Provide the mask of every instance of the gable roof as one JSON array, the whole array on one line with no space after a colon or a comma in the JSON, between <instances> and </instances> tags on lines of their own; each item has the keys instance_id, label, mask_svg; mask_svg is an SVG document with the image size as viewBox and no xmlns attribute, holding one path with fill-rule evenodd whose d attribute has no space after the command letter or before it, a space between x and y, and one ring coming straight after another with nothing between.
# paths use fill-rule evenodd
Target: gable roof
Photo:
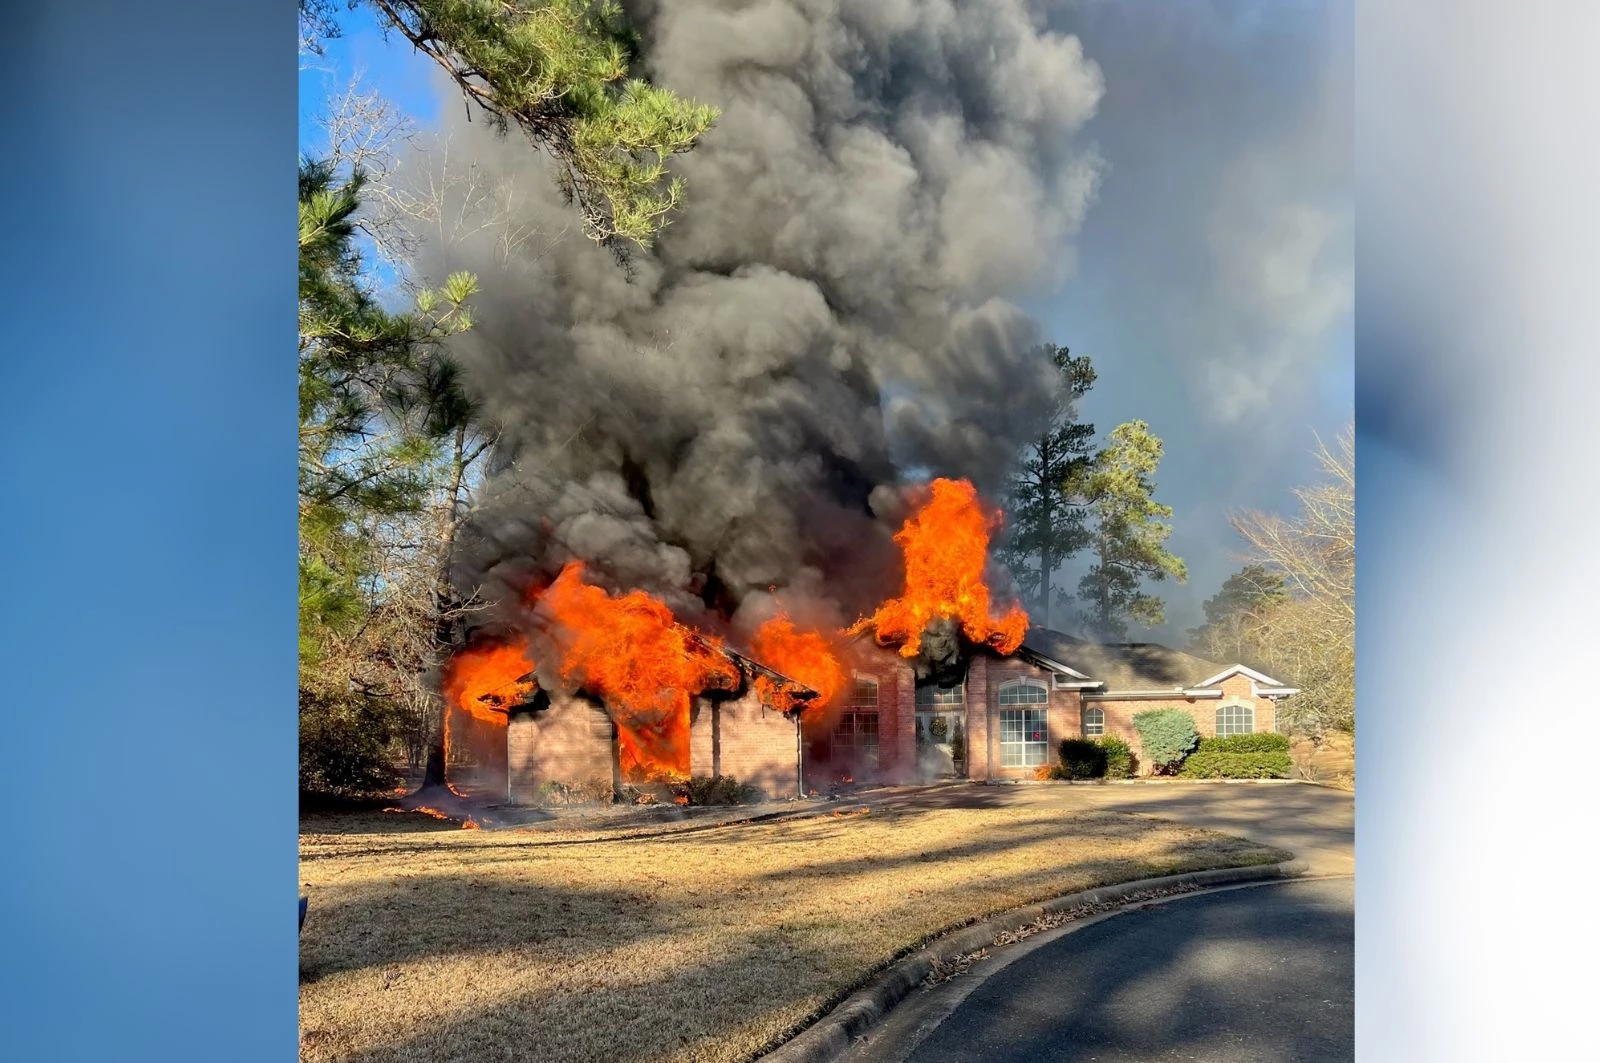
<instances>
[{"instance_id":1,"label":"gable roof","mask_svg":"<svg viewBox=\"0 0 1600 1063\"><path fill-rule=\"evenodd\" d=\"M1278 681L1240 665L1226 666L1155 643L1095 643L1048 629L1032 627L1024 638L1023 649L1102 683L1105 691L1170 691L1211 686L1234 674L1242 672L1264 686L1279 689Z\"/></svg>"}]
</instances>

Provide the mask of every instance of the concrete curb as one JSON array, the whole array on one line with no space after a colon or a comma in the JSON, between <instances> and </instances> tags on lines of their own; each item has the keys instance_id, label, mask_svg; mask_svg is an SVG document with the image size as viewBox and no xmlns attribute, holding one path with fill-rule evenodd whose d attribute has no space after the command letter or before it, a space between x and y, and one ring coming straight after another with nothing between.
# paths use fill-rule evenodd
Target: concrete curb
<instances>
[{"instance_id":1,"label":"concrete curb","mask_svg":"<svg viewBox=\"0 0 1600 1063\"><path fill-rule=\"evenodd\" d=\"M1280 863L1208 870L1117 884L1066 895L1017 909L943 936L920 949L892 963L812 1025L760 1058L761 1063L829 1063L849 1049L854 1042L921 984L936 967L981 949L994 947L998 935L1017 930L1043 917L1090 904L1114 904L1139 893L1183 887L1206 887L1300 877L1309 869L1304 860L1292 859Z\"/></svg>"}]
</instances>

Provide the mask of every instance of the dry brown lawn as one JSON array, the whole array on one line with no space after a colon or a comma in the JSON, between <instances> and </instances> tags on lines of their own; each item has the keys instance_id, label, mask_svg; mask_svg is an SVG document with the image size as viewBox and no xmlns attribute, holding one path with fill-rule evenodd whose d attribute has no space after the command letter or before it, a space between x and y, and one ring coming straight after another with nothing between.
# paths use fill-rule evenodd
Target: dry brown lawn
<instances>
[{"instance_id":1,"label":"dry brown lawn","mask_svg":"<svg viewBox=\"0 0 1600 1063\"><path fill-rule=\"evenodd\" d=\"M1331 732L1326 735L1320 748L1314 747L1308 739L1299 739L1292 745L1291 754L1303 777L1349 790L1354 790L1355 766L1353 736L1337 732Z\"/></svg>"},{"instance_id":2,"label":"dry brown lawn","mask_svg":"<svg viewBox=\"0 0 1600 1063\"><path fill-rule=\"evenodd\" d=\"M1251 842L1137 815L1009 808L881 811L737 826L644 839L585 841L544 831L465 831L413 815L360 815L303 823L301 842L303 890L312 900L301 942L301 1058L306 1061L442 1063L748 1060L840 998L886 962L940 931L1013 907L1096 885L1195 869L1269 862L1289 855Z\"/></svg>"}]
</instances>

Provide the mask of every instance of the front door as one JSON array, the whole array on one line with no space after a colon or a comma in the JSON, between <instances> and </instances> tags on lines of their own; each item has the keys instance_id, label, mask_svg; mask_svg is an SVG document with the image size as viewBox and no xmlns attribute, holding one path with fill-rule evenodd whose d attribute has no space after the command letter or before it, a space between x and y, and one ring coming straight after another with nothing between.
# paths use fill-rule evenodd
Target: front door
<instances>
[{"instance_id":1,"label":"front door","mask_svg":"<svg viewBox=\"0 0 1600 1063\"><path fill-rule=\"evenodd\" d=\"M917 739L919 766L924 777L965 777L965 709L944 710L921 710L916 713L918 730Z\"/></svg>"}]
</instances>

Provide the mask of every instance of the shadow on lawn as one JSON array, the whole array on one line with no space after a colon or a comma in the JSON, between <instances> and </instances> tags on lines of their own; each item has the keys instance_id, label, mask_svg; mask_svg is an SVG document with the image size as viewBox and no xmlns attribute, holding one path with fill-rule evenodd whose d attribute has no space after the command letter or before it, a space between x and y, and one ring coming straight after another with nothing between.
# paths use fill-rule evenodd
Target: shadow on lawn
<instances>
[{"instance_id":1,"label":"shadow on lawn","mask_svg":"<svg viewBox=\"0 0 1600 1063\"><path fill-rule=\"evenodd\" d=\"M309 985L338 972L375 968L442 955L541 947L568 961L589 952L627 942L641 933L664 932L668 927L650 898L627 890L565 889L548 885L507 881L492 874L440 874L421 875L382 888L314 891L310 915L301 939L300 983Z\"/></svg>"},{"instance_id":2,"label":"shadow on lawn","mask_svg":"<svg viewBox=\"0 0 1600 1063\"><path fill-rule=\"evenodd\" d=\"M474 929L472 948L493 949L542 945L538 963L560 979L433 1022L390 1043L335 1050L340 1031L303 1028L303 1060L388 1063L424 1059L438 1063L475 1063L488 1058L530 1059L546 1063L589 1063L594 1060L746 1060L786 1039L792 1031L831 1009L885 964L921 946L921 937L886 956L845 958L812 942L822 918L798 916L778 924L752 926L718 937L714 957L684 955L674 939L710 921L720 925L727 913L694 914L675 902L606 891L520 890L552 916L535 939L526 920L497 924L507 890L502 882L498 901L463 907L458 925ZM1179 998L1196 1003L1181 1015L1157 1008L1142 1016L1143 1031L1154 1038L1212 1034L1217 1024L1193 1019L1206 1014L1216 978L1202 965L1189 975L1165 969L1203 942L1208 949L1227 942L1226 928L1204 922L1166 956L1134 955L1078 965L1074 973L1091 991L1076 1013L1085 1021L1112 1022L1095 1010L1146 983L1165 992L1177 981ZM644 962L634 966L623 958L601 960L577 982L571 977L585 958L650 939L658 939L657 963L670 962L667 974ZM464 942L441 939L388 943L356 966L381 965L426 954L430 948L457 952ZM1266 940L1268 957L1329 928L1304 918L1281 934L1277 927L1256 928L1252 941ZM393 897L373 896L351 906L345 914L354 921L394 911ZM1139 865L1078 865L1077 870L1106 881L1129 878ZM995 877L994 885L1007 890L1032 886L1042 872L1029 870ZM1284 1014L1284 1053L1269 1058L1295 1058L1288 1031L1299 1019L1291 999ZM927 898L930 911L946 910L951 890L936 891ZM1157 855L1161 860L1182 858L1175 849ZM1058 891L1040 887L1039 898Z\"/></svg>"}]
</instances>

